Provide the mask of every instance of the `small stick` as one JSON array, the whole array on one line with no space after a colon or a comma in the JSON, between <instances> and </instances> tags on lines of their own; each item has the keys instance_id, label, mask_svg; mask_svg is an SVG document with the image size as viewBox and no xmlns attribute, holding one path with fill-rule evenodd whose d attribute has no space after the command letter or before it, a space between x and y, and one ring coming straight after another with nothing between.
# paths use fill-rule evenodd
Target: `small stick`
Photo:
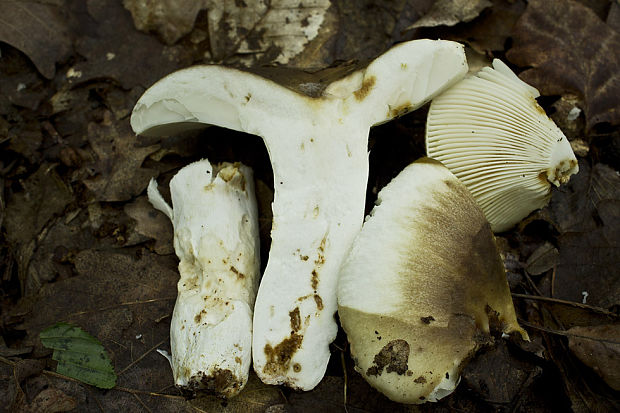
<instances>
[{"instance_id":1,"label":"small stick","mask_svg":"<svg viewBox=\"0 0 620 413\"><path fill-rule=\"evenodd\" d=\"M589 305L566 300L559 299L550 297L542 296L529 295L525 294L512 293L511 295L516 298L520 298L524 299L541 301L559 304L570 306L582 309L590 310L598 313L612 317L617 317L619 315L599 307Z\"/></svg>"}]
</instances>

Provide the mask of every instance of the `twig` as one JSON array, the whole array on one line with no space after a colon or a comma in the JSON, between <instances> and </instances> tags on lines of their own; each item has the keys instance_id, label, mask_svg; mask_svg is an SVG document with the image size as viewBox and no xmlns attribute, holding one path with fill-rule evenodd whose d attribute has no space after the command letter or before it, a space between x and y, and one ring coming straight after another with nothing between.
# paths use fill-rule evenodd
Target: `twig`
<instances>
[{"instance_id":1,"label":"twig","mask_svg":"<svg viewBox=\"0 0 620 413\"><path fill-rule=\"evenodd\" d=\"M120 376L124 373L129 369L146 357L147 355L165 343L168 339L166 338L158 343L154 346L148 350L138 358L132 362L123 369L118 373L118 376Z\"/></svg>"},{"instance_id":2,"label":"twig","mask_svg":"<svg viewBox=\"0 0 620 413\"><path fill-rule=\"evenodd\" d=\"M591 340L614 345L620 345L620 342L594 337L581 335L567 332L568 331L563 331L551 329L531 323L521 319L519 319L519 323L524 325L527 327L532 328L549 333L562 336L579 338Z\"/></svg>"},{"instance_id":3,"label":"twig","mask_svg":"<svg viewBox=\"0 0 620 413\"><path fill-rule=\"evenodd\" d=\"M172 297L167 297L145 300L120 303L109 306L96 309L83 311L72 313L67 315L66 318L97 312L100 312L118 308L124 306L128 306L146 304L157 302L165 301L169 301L176 300L176 296Z\"/></svg>"},{"instance_id":4,"label":"twig","mask_svg":"<svg viewBox=\"0 0 620 413\"><path fill-rule=\"evenodd\" d=\"M571 301L554 298L550 297L542 296L529 295L525 294L512 293L512 297L518 298L548 302L570 306L582 309L590 310L601 314L613 317L618 317L618 314L609 311L599 307L589 305Z\"/></svg>"},{"instance_id":5,"label":"twig","mask_svg":"<svg viewBox=\"0 0 620 413\"><path fill-rule=\"evenodd\" d=\"M142 400L137 394L133 393L133 395L143 407L147 412L152 413L152 411Z\"/></svg>"}]
</instances>

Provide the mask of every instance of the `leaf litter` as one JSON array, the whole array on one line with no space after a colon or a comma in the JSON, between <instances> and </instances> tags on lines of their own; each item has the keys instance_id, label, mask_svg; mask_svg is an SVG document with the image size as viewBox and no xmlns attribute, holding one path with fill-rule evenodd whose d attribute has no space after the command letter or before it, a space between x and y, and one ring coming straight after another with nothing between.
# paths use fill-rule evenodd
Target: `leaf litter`
<instances>
[{"instance_id":1,"label":"leaf litter","mask_svg":"<svg viewBox=\"0 0 620 413\"><path fill-rule=\"evenodd\" d=\"M272 175L264 148L255 140L211 128L201 133L159 141L134 137L127 120L134 101L148 85L179 67L216 62L255 67L282 64L314 70L336 63L368 60L397 42L422 37L453 39L469 44L481 65L491 57L507 57L522 78L538 87L545 96L540 102L574 142L588 149L579 152L581 172L553 194L550 206L533 214L514 230L499 237L519 318L530 332L531 344L498 338L471 361L456 392L438 403L420 406L416 411L496 411L619 410L616 384L619 298L618 247L619 158L612 146L619 135L617 89L618 5L607 1L479 1L471 14L458 14L448 7L438 12L431 1L401 0L387 3L368 0L295 2L195 2L187 9L183 0L158 1L159 8L144 8L145 3L129 1L21 1L49 24L36 26L13 1L1 2L4 17L33 35L27 38L5 26L0 32L0 182L3 186L0 202L1 289L0 401L12 411L65 410L228 412L326 411L412 411L379 395L354 370L342 331L334 343L326 377L314 391L302 393L262 384L253 373L243 393L228 402L201 393L189 398L174 388L169 364L156 350L169 351L169 322L176 294L177 271L169 222L151 209L144 194L149 178L159 175L165 183L180 166L205 157L251 164L260 188L262 255L268 250ZM49 352L38 339L40 331L59 322L75 323L97 338L108 352L119 380L107 393L52 371ZM368 192L369 206L377 191L403 166L423 154L423 111L371 130L371 173ZM567 119L573 108L584 110L573 120ZM418 21L421 27L404 30Z\"/></svg>"}]
</instances>

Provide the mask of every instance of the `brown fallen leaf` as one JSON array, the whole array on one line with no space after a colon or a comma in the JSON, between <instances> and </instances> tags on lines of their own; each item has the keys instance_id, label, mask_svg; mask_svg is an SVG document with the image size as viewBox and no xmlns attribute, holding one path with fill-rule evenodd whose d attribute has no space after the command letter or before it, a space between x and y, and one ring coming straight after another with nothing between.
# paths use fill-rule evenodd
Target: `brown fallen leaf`
<instances>
[{"instance_id":1,"label":"brown fallen leaf","mask_svg":"<svg viewBox=\"0 0 620 413\"><path fill-rule=\"evenodd\" d=\"M543 95L564 95L570 93L579 95L582 99L588 129L602 122L607 122L613 125L620 125L620 74L617 69L620 65L620 34L608 26L589 8L573 0L532 0L514 28L514 45L507 53L508 59L515 64L524 67L532 67L520 73L520 78L538 88Z\"/></svg>"},{"instance_id":2,"label":"brown fallen leaf","mask_svg":"<svg viewBox=\"0 0 620 413\"><path fill-rule=\"evenodd\" d=\"M466 44L483 56L492 56L498 52L503 53L507 43L512 34L513 26L526 8L525 0L491 0L492 6L482 11L478 17L469 22L461 23L451 27L440 26L433 28L424 28L420 36L430 38L439 38L461 42Z\"/></svg>"},{"instance_id":3,"label":"brown fallen leaf","mask_svg":"<svg viewBox=\"0 0 620 413\"><path fill-rule=\"evenodd\" d=\"M77 407L77 402L74 398L67 395L62 391L56 388L46 388L36 395L28 407L24 412L33 413L51 413L71 411Z\"/></svg>"},{"instance_id":4,"label":"brown fallen leaf","mask_svg":"<svg viewBox=\"0 0 620 413\"><path fill-rule=\"evenodd\" d=\"M493 403L510 403L521 392L523 387L531 386L535 378L542 374L542 369L532 363L520 360L510 354L506 342L502 339L491 348L476 356L465 368L462 373L463 384L480 397Z\"/></svg>"},{"instance_id":5,"label":"brown fallen leaf","mask_svg":"<svg viewBox=\"0 0 620 413\"><path fill-rule=\"evenodd\" d=\"M61 213L64 209L73 199L72 191L63 181L57 173L54 164L43 163L38 170L22 182L23 191L8 197L7 202L5 224L7 238L12 242L19 245L25 244L36 237L48 222L55 216Z\"/></svg>"},{"instance_id":6,"label":"brown fallen leaf","mask_svg":"<svg viewBox=\"0 0 620 413\"><path fill-rule=\"evenodd\" d=\"M582 302L584 292L588 293L587 304L607 308L620 303L620 176L611 168L603 164L597 164L592 167L585 161L580 161L580 171L564 188L554 192L549 208L551 219L560 233L558 240L559 259L555 280L555 297L576 302Z\"/></svg>"},{"instance_id":7,"label":"brown fallen leaf","mask_svg":"<svg viewBox=\"0 0 620 413\"><path fill-rule=\"evenodd\" d=\"M569 348L582 362L591 368L614 390L620 391L620 324L609 324L607 325L579 327L574 327L568 330L569 335Z\"/></svg>"},{"instance_id":8,"label":"brown fallen leaf","mask_svg":"<svg viewBox=\"0 0 620 413\"><path fill-rule=\"evenodd\" d=\"M170 221L164 214L157 210L151 205L146 196L141 196L131 203L125 205L124 210L136 223L134 230L136 233L146 238L156 240L153 249L156 254L165 255L174 253L173 242L173 233Z\"/></svg>"},{"instance_id":9,"label":"brown fallen leaf","mask_svg":"<svg viewBox=\"0 0 620 413\"><path fill-rule=\"evenodd\" d=\"M559 252L551 243L546 242L535 250L528 258L526 262L526 271L532 275L539 275L555 267L557 264L559 257Z\"/></svg>"},{"instance_id":10,"label":"brown fallen leaf","mask_svg":"<svg viewBox=\"0 0 620 413\"><path fill-rule=\"evenodd\" d=\"M74 83L85 82L95 79L112 79L126 89L130 89L136 86L146 87L183 65L188 65L187 57L181 48L165 46L154 38L138 31L134 26L130 13L124 9L121 1L111 0L85 0L76 3L84 5L73 14L77 35L75 46L77 53L85 58L79 61L72 68L68 80Z\"/></svg>"},{"instance_id":11,"label":"brown fallen leaf","mask_svg":"<svg viewBox=\"0 0 620 413\"><path fill-rule=\"evenodd\" d=\"M28 56L43 76L49 79L53 78L56 70L55 66L57 62L61 62L68 58L71 51L71 39L67 25L63 15L62 4L63 0L59 1L58 5L26 0L19 1L3 0L0 4L0 40L9 44L18 49Z\"/></svg>"},{"instance_id":12,"label":"brown fallen leaf","mask_svg":"<svg viewBox=\"0 0 620 413\"><path fill-rule=\"evenodd\" d=\"M89 124L88 131L88 137L91 147L96 154L98 159L95 164L89 166L96 176L83 182L92 192L98 201L126 201L139 194L146 188L151 177L157 174L153 169L140 168L145 158L159 149L159 145L154 145L143 147L137 147L138 140L126 120L122 121L115 120L110 112L105 111L103 122Z\"/></svg>"},{"instance_id":13,"label":"brown fallen leaf","mask_svg":"<svg viewBox=\"0 0 620 413\"><path fill-rule=\"evenodd\" d=\"M438 0L433 5L429 11L421 18L406 29L424 27L447 26L452 26L462 22L468 22L479 16L482 11L492 5L491 1L487 0Z\"/></svg>"},{"instance_id":14,"label":"brown fallen leaf","mask_svg":"<svg viewBox=\"0 0 620 413\"><path fill-rule=\"evenodd\" d=\"M145 32L156 32L164 42L169 45L173 44L185 35L191 32L198 14L202 9L206 7L205 0L198 1L194 0L123 0L124 7L131 12L135 26L139 30Z\"/></svg>"}]
</instances>

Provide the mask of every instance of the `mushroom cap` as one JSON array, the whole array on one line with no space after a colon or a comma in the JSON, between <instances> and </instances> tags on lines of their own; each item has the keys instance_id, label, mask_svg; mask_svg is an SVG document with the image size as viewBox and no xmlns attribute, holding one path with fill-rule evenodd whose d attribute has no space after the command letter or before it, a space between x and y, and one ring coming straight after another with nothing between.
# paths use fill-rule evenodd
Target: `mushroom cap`
<instances>
[{"instance_id":1,"label":"mushroom cap","mask_svg":"<svg viewBox=\"0 0 620 413\"><path fill-rule=\"evenodd\" d=\"M177 285L178 294L171 320L170 334L171 348L171 364L176 386L191 389L206 389L221 396L232 397L239 393L247 382L251 360L253 306L257 292L260 271L257 204L255 199L252 170L245 165L225 163L213 166L205 159L184 167L171 179L170 186L173 209L168 205L158 191L156 181L152 180L147 191L152 205L169 216L174 226L174 247L179 260L180 279Z\"/></svg>"},{"instance_id":2,"label":"mushroom cap","mask_svg":"<svg viewBox=\"0 0 620 413\"><path fill-rule=\"evenodd\" d=\"M493 327L506 333L519 332L526 339L527 335L518 325L502 262L489 226L481 210L465 186L439 162L425 158L410 165L380 191L376 205L354 242L350 253L341 270L338 287L339 318L348 338L357 370L369 383L394 401L405 403L420 403L436 400L452 392L458 383L458 375L464 363L478 348L491 340L489 333Z\"/></svg>"},{"instance_id":3,"label":"mushroom cap","mask_svg":"<svg viewBox=\"0 0 620 413\"><path fill-rule=\"evenodd\" d=\"M310 390L322 380L330 355L329 344L337 335L337 325L333 316L337 308L336 287L339 268L363 222L368 168L367 140L370 127L388 120L421 106L464 76L467 66L462 45L447 41L418 40L398 44L365 66L345 75L346 71L322 71L309 76L293 76L290 70L283 81L220 66L203 66L185 69L170 75L156 83L140 99L132 112L131 125L138 134L166 135L178 128L215 125L262 136L269 154L274 176L273 217L269 258L257 295L253 321L253 367L262 381L269 384L284 384L297 389ZM300 79L303 83L295 85L295 79Z\"/></svg>"},{"instance_id":4,"label":"mushroom cap","mask_svg":"<svg viewBox=\"0 0 620 413\"><path fill-rule=\"evenodd\" d=\"M481 207L495 232L508 230L534 210L544 207L550 199L551 184L558 186L568 181L571 175L578 172L577 160L566 137L534 99L540 95L536 89L522 81L501 60L495 59L492 68L486 67L475 75L462 80L433 100L428 113L426 136L427 155L442 162L465 184Z\"/></svg>"}]
</instances>

